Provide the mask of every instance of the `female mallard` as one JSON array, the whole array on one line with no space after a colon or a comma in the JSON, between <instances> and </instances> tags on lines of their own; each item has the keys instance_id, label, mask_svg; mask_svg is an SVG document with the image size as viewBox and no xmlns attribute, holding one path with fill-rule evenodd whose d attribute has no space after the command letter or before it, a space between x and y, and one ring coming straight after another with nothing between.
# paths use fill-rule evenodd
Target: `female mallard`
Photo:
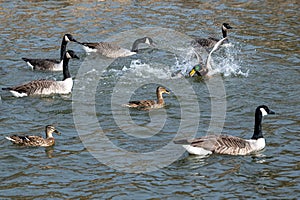
<instances>
[{"instance_id":1,"label":"female mallard","mask_svg":"<svg viewBox=\"0 0 300 200\"><path fill-rule=\"evenodd\" d=\"M73 86L73 81L69 72L68 65L69 59L74 58L80 59L79 58L72 50L69 50L65 52L63 62L63 80L61 81L49 80L41 79L43 80L36 80L17 86L5 88L2 88L2 90L9 90L12 94L13 96L17 97L21 97L35 95L40 95L61 94L66 94L70 93Z\"/></svg>"},{"instance_id":2,"label":"female mallard","mask_svg":"<svg viewBox=\"0 0 300 200\"><path fill-rule=\"evenodd\" d=\"M76 42L78 43L82 45L83 45L84 50L88 53L91 52L97 52L104 56L111 58L115 58L122 57L130 56L136 54L138 51L138 45L142 43L149 44L147 45L154 46L154 43L152 39L148 37L144 37L144 38L137 39L133 44L132 48L131 50L123 48L114 44L107 42L90 43L86 42Z\"/></svg>"},{"instance_id":3,"label":"female mallard","mask_svg":"<svg viewBox=\"0 0 300 200\"><path fill-rule=\"evenodd\" d=\"M56 130L56 128L52 125L47 125L45 129L46 137L47 138L44 138L40 136L21 136L15 135L7 137L5 138L11 141L12 143L24 146L39 146L46 147L51 146L55 144L55 140L53 136L53 133L60 135L60 132Z\"/></svg>"},{"instance_id":4,"label":"female mallard","mask_svg":"<svg viewBox=\"0 0 300 200\"><path fill-rule=\"evenodd\" d=\"M157 88L156 93L157 97L157 101L153 100L145 100L135 101L131 101L127 104L125 106L132 108L136 108L142 110L147 110L161 108L165 106L165 103L162 94L165 93L170 94L170 92L165 88L160 86L158 87Z\"/></svg>"},{"instance_id":5,"label":"female mallard","mask_svg":"<svg viewBox=\"0 0 300 200\"><path fill-rule=\"evenodd\" d=\"M53 71L62 71L63 69L63 56L66 50L67 43L70 41L75 42L77 42L73 37L71 34L65 34L63 37L61 45L60 55L60 59L59 61L54 59L41 59L25 58L21 58L34 70Z\"/></svg>"},{"instance_id":6,"label":"female mallard","mask_svg":"<svg viewBox=\"0 0 300 200\"><path fill-rule=\"evenodd\" d=\"M192 45L195 46L199 46L209 48L213 47L220 39L214 38L212 37L208 37L210 38L196 38L192 41ZM232 27L227 23L223 23L222 26L222 30L223 38L226 38L227 36L227 31L228 29L232 29ZM227 40L226 40L227 42L229 41Z\"/></svg>"},{"instance_id":7,"label":"female mallard","mask_svg":"<svg viewBox=\"0 0 300 200\"><path fill-rule=\"evenodd\" d=\"M183 146L190 154L201 155L206 155L214 153L218 154L239 155L246 155L258 151L262 150L265 146L265 140L262 133L262 128L261 124L263 116L270 114L276 114L272 111L266 106L262 105L256 108L255 116L255 120L254 133L251 139L246 140L238 137L227 135L209 135L202 137L194 139L188 140L182 140L174 141L174 143L179 144L183 144Z\"/></svg>"},{"instance_id":8,"label":"female mallard","mask_svg":"<svg viewBox=\"0 0 300 200\"><path fill-rule=\"evenodd\" d=\"M209 77L209 72L212 71L211 62L211 56L213 52L217 50L224 40L228 39L226 37L220 40L215 44L213 48L210 52L206 60L205 66L202 62L201 56L197 54L199 53L197 52L195 52L198 60L198 64L194 66L190 72L189 71L189 76L192 77L195 75L196 75L204 77Z\"/></svg>"}]
</instances>

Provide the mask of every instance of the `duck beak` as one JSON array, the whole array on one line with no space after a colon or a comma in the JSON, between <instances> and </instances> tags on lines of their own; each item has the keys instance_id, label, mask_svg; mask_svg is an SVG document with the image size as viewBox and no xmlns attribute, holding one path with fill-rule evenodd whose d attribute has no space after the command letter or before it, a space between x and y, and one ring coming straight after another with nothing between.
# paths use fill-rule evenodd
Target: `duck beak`
<instances>
[{"instance_id":1,"label":"duck beak","mask_svg":"<svg viewBox=\"0 0 300 200\"><path fill-rule=\"evenodd\" d=\"M61 133L57 130L53 131L58 135L61 135Z\"/></svg>"},{"instance_id":2,"label":"duck beak","mask_svg":"<svg viewBox=\"0 0 300 200\"><path fill-rule=\"evenodd\" d=\"M166 93L169 94L170 94L170 91L166 90Z\"/></svg>"},{"instance_id":3,"label":"duck beak","mask_svg":"<svg viewBox=\"0 0 300 200\"><path fill-rule=\"evenodd\" d=\"M189 76L192 77L193 77L196 72L196 70L194 68L189 72Z\"/></svg>"}]
</instances>

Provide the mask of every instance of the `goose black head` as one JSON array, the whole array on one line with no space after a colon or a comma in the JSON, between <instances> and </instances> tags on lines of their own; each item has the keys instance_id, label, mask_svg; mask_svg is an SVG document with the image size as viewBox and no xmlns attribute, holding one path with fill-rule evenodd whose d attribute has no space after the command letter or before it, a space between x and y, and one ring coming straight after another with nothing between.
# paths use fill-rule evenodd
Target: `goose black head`
<instances>
[{"instance_id":1,"label":"goose black head","mask_svg":"<svg viewBox=\"0 0 300 200\"><path fill-rule=\"evenodd\" d=\"M260 105L262 106L258 106L256 110L256 112L259 112L263 115L261 116L265 116L269 114L275 114L275 112L271 110L265 105Z\"/></svg>"},{"instance_id":2,"label":"goose black head","mask_svg":"<svg viewBox=\"0 0 300 200\"><path fill-rule=\"evenodd\" d=\"M64 36L64 40L67 42L72 41L73 42L77 42L77 40L70 34L65 34Z\"/></svg>"},{"instance_id":3,"label":"goose black head","mask_svg":"<svg viewBox=\"0 0 300 200\"><path fill-rule=\"evenodd\" d=\"M222 28L222 29L226 29L224 30L229 29L234 29L227 23L223 23Z\"/></svg>"},{"instance_id":4,"label":"goose black head","mask_svg":"<svg viewBox=\"0 0 300 200\"><path fill-rule=\"evenodd\" d=\"M68 50L68 52L67 50L65 54L66 58L70 59L73 58L80 59L75 53L73 50Z\"/></svg>"}]
</instances>

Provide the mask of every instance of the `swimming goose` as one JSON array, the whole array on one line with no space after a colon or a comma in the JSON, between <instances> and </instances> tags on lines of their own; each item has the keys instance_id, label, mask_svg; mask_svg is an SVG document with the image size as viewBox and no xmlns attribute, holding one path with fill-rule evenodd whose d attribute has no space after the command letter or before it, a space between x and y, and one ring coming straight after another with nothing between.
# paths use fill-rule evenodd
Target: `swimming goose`
<instances>
[{"instance_id":1,"label":"swimming goose","mask_svg":"<svg viewBox=\"0 0 300 200\"><path fill-rule=\"evenodd\" d=\"M52 125L47 125L45 128L46 138L44 138L40 136L21 136L15 135L7 137L5 138L11 141L12 143L24 146L39 146L46 147L51 146L55 144L55 140L53 136L53 133L60 135L60 132L56 130L56 128Z\"/></svg>"},{"instance_id":2,"label":"swimming goose","mask_svg":"<svg viewBox=\"0 0 300 200\"><path fill-rule=\"evenodd\" d=\"M138 45L142 43L148 44L149 45L153 47L155 44L152 39L148 37L144 37L144 38L137 39L133 44L131 50L123 48L114 44L107 42L90 43L86 42L76 42L82 45L84 49L87 53L93 52L97 52L104 56L111 58L115 58L122 57L130 56L136 54L138 51Z\"/></svg>"},{"instance_id":3,"label":"swimming goose","mask_svg":"<svg viewBox=\"0 0 300 200\"><path fill-rule=\"evenodd\" d=\"M170 92L165 88L160 86L158 87L157 88L156 93L157 97L157 101L153 100L145 100L135 101L131 101L127 104L125 106L132 108L136 108L142 110L147 110L160 108L164 107L165 104L164 101L162 94L165 93L170 94Z\"/></svg>"},{"instance_id":4,"label":"swimming goose","mask_svg":"<svg viewBox=\"0 0 300 200\"><path fill-rule=\"evenodd\" d=\"M211 37L207 38L196 38L192 41L192 45L195 46L199 46L209 48L213 47L220 39L215 38ZM232 29L232 27L227 23L223 23L222 26L222 30L223 38L226 38L227 36L227 31L228 29ZM227 40L223 42L228 42L228 40Z\"/></svg>"},{"instance_id":5,"label":"swimming goose","mask_svg":"<svg viewBox=\"0 0 300 200\"><path fill-rule=\"evenodd\" d=\"M265 146L265 140L262 133L262 128L261 124L263 116L270 114L276 114L272 111L266 106L262 105L256 108L255 116L255 120L254 133L251 139L243 139L238 137L227 135L209 135L195 139L187 140L186 139L182 140L174 141L175 144L183 144L183 146L190 154L201 155L206 155L214 153L218 154L239 155L246 155L258 151L262 150Z\"/></svg>"},{"instance_id":6,"label":"swimming goose","mask_svg":"<svg viewBox=\"0 0 300 200\"><path fill-rule=\"evenodd\" d=\"M199 56L197 51L195 51L196 57L197 55L198 64L194 66L190 72L189 71L189 76L192 77L195 75L201 76L204 77L208 77L209 72L212 71L211 62L211 56L213 52L217 50L219 46L223 43L223 41L227 39L227 37L224 38L220 40L215 44L213 48L210 52L206 60L206 61L205 65L204 65L200 55Z\"/></svg>"},{"instance_id":7,"label":"swimming goose","mask_svg":"<svg viewBox=\"0 0 300 200\"><path fill-rule=\"evenodd\" d=\"M79 58L72 50L69 50L65 52L63 60L63 80L61 81L49 80L41 79L43 80L36 80L17 86L5 88L2 88L2 90L9 90L12 94L13 96L17 97L21 97L35 95L40 95L61 94L66 94L70 93L73 86L73 81L69 72L68 65L69 59L74 58L80 59Z\"/></svg>"},{"instance_id":8,"label":"swimming goose","mask_svg":"<svg viewBox=\"0 0 300 200\"><path fill-rule=\"evenodd\" d=\"M71 34L65 34L63 37L61 44L60 56L60 60L59 61L55 59L42 59L26 58L22 58L33 70L54 71L62 71L63 69L63 57L64 53L66 50L67 43L70 41L75 42L77 42L73 37Z\"/></svg>"}]
</instances>

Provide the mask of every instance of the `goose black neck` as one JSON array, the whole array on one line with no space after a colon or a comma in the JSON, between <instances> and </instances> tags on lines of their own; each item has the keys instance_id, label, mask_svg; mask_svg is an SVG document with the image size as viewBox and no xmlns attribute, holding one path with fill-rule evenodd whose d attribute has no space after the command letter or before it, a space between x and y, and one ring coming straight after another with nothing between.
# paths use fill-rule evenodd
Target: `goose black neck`
<instances>
[{"instance_id":1,"label":"goose black neck","mask_svg":"<svg viewBox=\"0 0 300 200\"><path fill-rule=\"evenodd\" d=\"M222 30L223 38L227 37L227 30L223 30L225 29L223 27Z\"/></svg>"},{"instance_id":2,"label":"goose black neck","mask_svg":"<svg viewBox=\"0 0 300 200\"><path fill-rule=\"evenodd\" d=\"M61 62L63 59L64 54L66 50L66 48L68 41L65 40L65 36L64 36L61 43L60 59Z\"/></svg>"},{"instance_id":3,"label":"goose black neck","mask_svg":"<svg viewBox=\"0 0 300 200\"><path fill-rule=\"evenodd\" d=\"M71 76L68 68L68 64L70 59L65 56L63 60L63 80L68 79L66 78L71 78Z\"/></svg>"},{"instance_id":4,"label":"goose black neck","mask_svg":"<svg viewBox=\"0 0 300 200\"><path fill-rule=\"evenodd\" d=\"M256 110L255 117L254 133L251 139L256 139L263 138L262 129L261 123L262 121L262 113L258 110Z\"/></svg>"},{"instance_id":5,"label":"goose black neck","mask_svg":"<svg viewBox=\"0 0 300 200\"><path fill-rule=\"evenodd\" d=\"M140 43L144 43L144 38L140 39L138 39L133 43L131 51L134 52L138 52L138 46Z\"/></svg>"}]
</instances>

